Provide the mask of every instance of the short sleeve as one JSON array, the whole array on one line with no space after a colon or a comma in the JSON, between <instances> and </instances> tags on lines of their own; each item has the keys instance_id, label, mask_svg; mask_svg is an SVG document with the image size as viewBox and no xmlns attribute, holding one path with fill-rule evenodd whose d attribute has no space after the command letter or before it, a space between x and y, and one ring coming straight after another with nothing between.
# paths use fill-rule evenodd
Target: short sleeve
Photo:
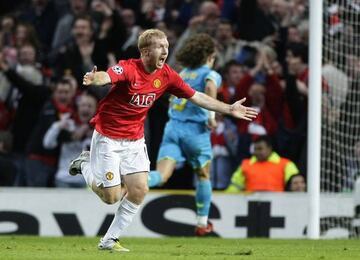
<instances>
[{"instance_id":1,"label":"short sleeve","mask_svg":"<svg viewBox=\"0 0 360 260\"><path fill-rule=\"evenodd\" d=\"M213 70L211 70L207 75L205 78L205 82L206 80L210 80L213 81L217 88L219 88L221 86L222 78L220 74Z\"/></svg>"},{"instance_id":2,"label":"short sleeve","mask_svg":"<svg viewBox=\"0 0 360 260\"><path fill-rule=\"evenodd\" d=\"M170 76L170 84L168 90L168 92L172 94L179 98L184 98L188 99L192 97L195 93L196 91L187 84L175 71L171 71Z\"/></svg>"},{"instance_id":3,"label":"short sleeve","mask_svg":"<svg viewBox=\"0 0 360 260\"><path fill-rule=\"evenodd\" d=\"M127 80L128 67L126 61L119 61L118 64L115 65L109 68L108 68L107 72L110 77L111 81L111 83L115 84L116 83Z\"/></svg>"}]
</instances>

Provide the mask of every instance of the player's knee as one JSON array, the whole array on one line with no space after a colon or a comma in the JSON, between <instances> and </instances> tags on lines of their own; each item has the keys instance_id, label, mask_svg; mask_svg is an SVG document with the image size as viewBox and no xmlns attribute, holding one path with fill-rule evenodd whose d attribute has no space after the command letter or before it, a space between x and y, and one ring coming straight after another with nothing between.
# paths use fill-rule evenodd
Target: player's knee
<instances>
[{"instance_id":1,"label":"player's knee","mask_svg":"<svg viewBox=\"0 0 360 260\"><path fill-rule=\"evenodd\" d=\"M119 194L109 193L104 193L102 197L102 199L105 203L110 205L113 204L114 204L119 201L120 197L120 195Z\"/></svg>"},{"instance_id":2,"label":"player's knee","mask_svg":"<svg viewBox=\"0 0 360 260\"><path fill-rule=\"evenodd\" d=\"M202 180L209 180L210 178L210 161L208 162L201 168L196 171L198 178Z\"/></svg>"},{"instance_id":3,"label":"player's knee","mask_svg":"<svg viewBox=\"0 0 360 260\"><path fill-rule=\"evenodd\" d=\"M210 179L210 172L203 169L202 169L197 172L198 178L202 180L206 180Z\"/></svg>"},{"instance_id":4,"label":"player's knee","mask_svg":"<svg viewBox=\"0 0 360 260\"><path fill-rule=\"evenodd\" d=\"M147 184L138 184L130 188L129 186L128 189L128 194L127 196L133 201L140 204L143 200L146 194L149 190Z\"/></svg>"}]
</instances>

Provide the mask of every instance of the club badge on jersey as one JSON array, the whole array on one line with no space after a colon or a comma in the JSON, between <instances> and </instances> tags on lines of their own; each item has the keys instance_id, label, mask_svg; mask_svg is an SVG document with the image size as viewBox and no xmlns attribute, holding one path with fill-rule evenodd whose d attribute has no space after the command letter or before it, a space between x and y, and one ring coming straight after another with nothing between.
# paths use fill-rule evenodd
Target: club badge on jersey
<instances>
[{"instance_id":1,"label":"club badge on jersey","mask_svg":"<svg viewBox=\"0 0 360 260\"><path fill-rule=\"evenodd\" d=\"M161 87L161 81L159 79L155 79L153 82L153 86L158 89L159 88Z\"/></svg>"},{"instance_id":2,"label":"club badge on jersey","mask_svg":"<svg viewBox=\"0 0 360 260\"><path fill-rule=\"evenodd\" d=\"M117 65L116 65L112 67L112 69L115 73L119 75L120 74L122 74L124 70L123 69L121 66Z\"/></svg>"}]
</instances>

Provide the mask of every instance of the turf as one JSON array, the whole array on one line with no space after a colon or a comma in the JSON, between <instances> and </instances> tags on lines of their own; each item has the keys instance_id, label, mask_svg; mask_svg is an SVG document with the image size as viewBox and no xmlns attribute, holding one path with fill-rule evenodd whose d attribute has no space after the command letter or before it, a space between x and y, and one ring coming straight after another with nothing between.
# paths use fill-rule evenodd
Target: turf
<instances>
[{"instance_id":1,"label":"turf","mask_svg":"<svg viewBox=\"0 0 360 260\"><path fill-rule=\"evenodd\" d=\"M347 259L360 259L360 240L321 240L317 241L307 240L285 240L251 239L187 238L124 238L121 243L132 251L128 253L114 253L107 251L99 251L96 247L99 238L69 237L54 238L42 237L18 236L0 236L0 260L16 259L28 260L44 259L48 260L63 259L134 259L138 260L145 259L165 260L170 259L190 259L188 260L204 259L208 260L215 259L257 259L261 260L272 259L334 259L338 260Z\"/></svg>"}]
</instances>

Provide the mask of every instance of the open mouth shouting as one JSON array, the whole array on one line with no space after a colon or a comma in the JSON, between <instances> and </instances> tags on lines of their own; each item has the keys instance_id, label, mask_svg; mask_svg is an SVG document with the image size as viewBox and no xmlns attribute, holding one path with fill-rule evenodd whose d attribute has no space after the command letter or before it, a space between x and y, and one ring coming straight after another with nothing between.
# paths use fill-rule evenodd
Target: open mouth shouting
<instances>
[{"instance_id":1,"label":"open mouth shouting","mask_svg":"<svg viewBox=\"0 0 360 260\"><path fill-rule=\"evenodd\" d=\"M158 67L163 67L163 66L165 63L167 56L161 56L158 60Z\"/></svg>"}]
</instances>

